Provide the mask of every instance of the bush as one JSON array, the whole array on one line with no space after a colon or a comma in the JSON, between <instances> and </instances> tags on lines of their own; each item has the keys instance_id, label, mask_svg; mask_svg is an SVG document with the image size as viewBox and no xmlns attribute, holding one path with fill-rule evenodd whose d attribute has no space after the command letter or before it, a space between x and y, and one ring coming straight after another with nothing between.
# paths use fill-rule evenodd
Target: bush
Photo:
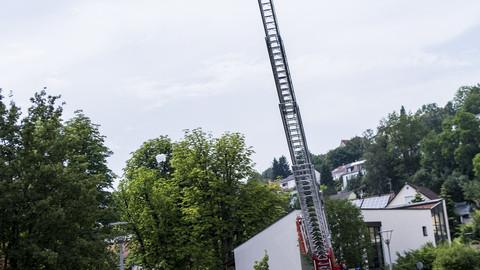
<instances>
[{"instance_id":1,"label":"bush","mask_svg":"<svg viewBox=\"0 0 480 270\"><path fill-rule=\"evenodd\" d=\"M450 246L445 246L438 248L436 254L436 258L433 264L433 270L466 270L464 269L480 270L480 251L468 246L456 243Z\"/></svg>"},{"instance_id":2,"label":"bush","mask_svg":"<svg viewBox=\"0 0 480 270\"><path fill-rule=\"evenodd\" d=\"M424 266L423 270L466 270L464 269L480 270L480 251L469 246L458 243L454 243L451 245L445 245L438 247L434 247L431 243L417 250L413 250L406 252L402 255L398 254L398 259L394 270L409 270L416 269L416 262L422 262Z\"/></svg>"},{"instance_id":3,"label":"bush","mask_svg":"<svg viewBox=\"0 0 480 270\"><path fill-rule=\"evenodd\" d=\"M434 262L436 258L436 253L437 249L431 244L428 244L423 247L419 249L405 252L403 255L398 254L397 264L395 266L395 270L409 270L416 269L416 262L422 262L424 266L424 270L431 270Z\"/></svg>"}]
</instances>

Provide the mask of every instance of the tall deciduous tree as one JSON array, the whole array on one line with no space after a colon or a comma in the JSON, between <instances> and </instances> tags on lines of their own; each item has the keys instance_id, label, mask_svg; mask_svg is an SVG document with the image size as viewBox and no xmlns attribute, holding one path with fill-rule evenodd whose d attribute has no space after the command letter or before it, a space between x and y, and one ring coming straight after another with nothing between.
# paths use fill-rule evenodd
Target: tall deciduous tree
<instances>
[{"instance_id":1,"label":"tall deciduous tree","mask_svg":"<svg viewBox=\"0 0 480 270\"><path fill-rule=\"evenodd\" d=\"M350 267L357 266L363 266L364 262L364 255L368 254L370 247L368 237L368 230L364 222L360 209L356 207L347 200L335 200L329 199L325 201L326 214L332 237L332 243L335 255L339 261L345 261Z\"/></svg>"},{"instance_id":2,"label":"tall deciduous tree","mask_svg":"<svg viewBox=\"0 0 480 270\"><path fill-rule=\"evenodd\" d=\"M388 140L384 135L378 134L375 138L374 142L369 146L365 154L367 175L364 177L365 185L365 191L369 194L376 195L388 193L389 191L393 189L392 182L395 177L394 173L392 169L393 165L393 159L388 151Z\"/></svg>"},{"instance_id":3,"label":"tall deciduous tree","mask_svg":"<svg viewBox=\"0 0 480 270\"><path fill-rule=\"evenodd\" d=\"M2 251L6 269L69 269L73 268L92 269L111 269L112 261L105 242L107 236L104 227L111 220L110 193L105 190L111 187L113 175L106 165L106 158L112 153L103 145L103 138L100 134L96 125L92 124L88 118L80 113L76 113L75 117L66 123L62 122L62 107L57 104L58 97L49 96L43 91L31 99L32 105L28 110L28 114L17 127L12 121L7 133L8 156L12 158L8 162L8 174L2 180L1 187L8 190L1 196L9 199L6 208L10 215L2 217L8 224L6 234L0 237ZM12 107L9 112L12 120L19 115Z\"/></svg>"},{"instance_id":4,"label":"tall deciduous tree","mask_svg":"<svg viewBox=\"0 0 480 270\"><path fill-rule=\"evenodd\" d=\"M3 258L3 265L0 265L0 268L7 269L13 257L16 257L15 253L20 234L19 229L21 221L21 214L16 206L21 200L21 193L22 183L14 179L18 179L18 175L19 161L17 156L20 145L19 129L18 120L20 115L18 106L17 108L13 102L8 107L4 102L4 98L0 88L0 195L0 214L2 218L0 218L0 258Z\"/></svg>"},{"instance_id":5,"label":"tall deciduous tree","mask_svg":"<svg viewBox=\"0 0 480 270\"><path fill-rule=\"evenodd\" d=\"M255 174L251 160L252 150L246 146L242 135L234 133L215 138L198 129L186 133L182 140L173 144L165 137L145 143L129 160L117 196L122 217L130 222L130 228L135 238L132 248L135 254L134 262L148 269L226 269L233 259L232 254L233 247L241 243L286 213L288 206L288 195L281 192L277 186L266 185L255 180L244 182ZM156 163L155 158L158 154L167 154L167 160L161 164Z\"/></svg>"}]
</instances>

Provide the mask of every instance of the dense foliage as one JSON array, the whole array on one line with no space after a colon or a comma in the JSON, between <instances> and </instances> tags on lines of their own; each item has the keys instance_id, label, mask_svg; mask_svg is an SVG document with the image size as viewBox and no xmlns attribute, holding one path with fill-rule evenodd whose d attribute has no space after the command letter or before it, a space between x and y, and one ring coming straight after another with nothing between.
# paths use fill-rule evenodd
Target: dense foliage
<instances>
[{"instance_id":1,"label":"dense foliage","mask_svg":"<svg viewBox=\"0 0 480 270\"><path fill-rule=\"evenodd\" d=\"M104 137L100 135L97 126L91 123L90 119L80 112L67 122L62 121L62 108L58 103L58 96L48 96L43 90L31 99L31 105L26 116L20 119L20 110L12 103L7 107L3 102L3 96L0 96L0 236L0 260L2 269L111 269L113 265L110 254L107 249L105 225L112 221L112 212L110 206L111 197L107 189L111 187L113 176L106 164L106 159L111 153L104 144Z\"/></svg>"},{"instance_id":2,"label":"dense foliage","mask_svg":"<svg viewBox=\"0 0 480 270\"><path fill-rule=\"evenodd\" d=\"M368 138L371 131L366 131L364 137L354 137L349 140L344 142L344 145L331 150L324 155L313 155L313 162L317 171L320 172L321 178L321 183L326 187L325 192L327 194L335 194L340 187L335 184L331 175L331 171L340 166L360 160L363 156L366 148L368 144Z\"/></svg>"},{"instance_id":3,"label":"dense foliage","mask_svg":"<svg viewBox=\"0 0 480 270\"><path fill-rule=\"evenodd\" d=\"M473 214L472 217L472 221L469 223L462 225L460 229L460 238L463 242L468 243L472 243L478 245L480 244L480 210L476 210Z\"/></svg>"},{"instance_id":4,"label":"dense foliage","mask_svg":"<svg viewBox=\"0 0 480 270\"><path fill-rule=\"evenodd\" d=\"M313 161L317 170L321 173L322 184L328 187L327 194L336 192L341 188L332 181L331 171L339 166L366 158L366 166L367 175L361 175L359 179L353 180L348 189L354 191L362 190L365 195L375 195L398 191L407 182L427 187L438 193L445 187L453 201L471 200L480 206L480 183L478 174L480 167L480 85L476 86L463 87L458 90L454 98L443 107L433 104L424 105L414 113L408 111L402 106L398 112L394 111L381 121L375 132L369 129L360 137L355 137L346 141L342 141L342 145L322 155L313 155Z\"/></svg>"},{"instance_id":5,"label":"dense foliage","mask_svg":"<svg viewBox=\"0 0 480 270\"><path fill-rule=\"evenodd\" d=\"M349 181L347 189L364 196L385 194L392 192L398 192L403 185L408 182L429 188L446 199L450 218L450 225L453 233L457 233L458 226L457 218L453 212L454 202L468 201L480 208L480 85L475 86L463 87L458 90L454 98L443 107L433 104L424 105L415 112L409 112L402 106L398 112L394 111L381 121L375 132L368 129L361 137L355 137L346 141L342 141L342 145L322 155L313 155L313 160L315 167L321 174L321 180L325 194L333 194L341 189L341 181L333 182L331 171L341 165L364 159L366 160L365 167L367 173Z\"/></svg>"},{"instance_id":6,"label":"dense foliage","mask_svg":"<svg viewBox=\"0 0 480 270\"><path fill-rule=\"evenodd\" d=\"M288 195L280 191L278 186L265 184L255 180L245 181L255 176L251 159L252 150L246 146L243 136L237 133L225 134L218 138L214 138L200 130L187 131L183 139L175 143L164 137L146 142L139 150L135 151L128 163L116 197L122 218L130 223L129 229L134 237L131 246L130 264L142 265L146 269L227 269L233 261L232 249L251 237L287 213L288 205ZM167 157L165 162L157 162L155 156L164 153Z\"/></svg>"},{"instance_id":7,"label":"dense foliage","mask_svg":"<svg viewBox=\"0 0 480 270\"><path fill-rule=\"evenodd\" d=\"M363 266L365 260L364 255L369 252L370 245L367 236L369 235L367 227L363 220L363 219L360 209L346 200L332 200L330 199L325 201L325 206L327 218L331 232L331 238L335 256L339 262L344 262L351 267L356 266Z\"/></svg>"},{"instance_id":8,"label":"dense foliage","mask_svg":"<svg viewBox=\"0 0 480 270\"><path fill-rule=\"evenodd\" d=\"M292 171L290 170L290 166L285 156L281 156L279 159L275 158L272 162L272 166L267 169L262 173L262 177L265 179L269 180L273 180L282 179L287 177L292 174Z\"/></svg>"},{"instance_id":9,"label":"dense foliage","mask_svg":"<svg viewBox=\"0 0 480 270\"><path fill-rule=\"evenodd\" d=\"M425 105L415 113L408 113L402 108L399 113L394 112L385 119L378 128L377 133L368 146L364 156L367 160L366 168L368 173L365 179L367 192L373 194L384 193L388 192L390 187L396 192L407 181L429 188L440 194L443 185L454 201L460 201L466 199L463 190L466 185L476 185L477 180L474 174L474 158L480 151L480 121L476 115L480 112L480 86L462 87L457 93L454 99L444 107L439 107L435 104Z\"/></svg>"},{"instance_id":10,"label":"dense foliage","mask_svg":"<svg viewBox=\"0 0 480 270\"><path fill-rule=\"evenodd\" d=\"M419 249L406 252L402 255L398 254L399 257L395 266L395 270L407 270L416 269L416 264L420 261L423 265L425 270L458 270L471 269L476 270L480 269L480 252L479 250L469 246L456 243L451 244L453 245L446 245L438 247L434 247L433 245L427 245Z\"/></svg>"}]
</instances>

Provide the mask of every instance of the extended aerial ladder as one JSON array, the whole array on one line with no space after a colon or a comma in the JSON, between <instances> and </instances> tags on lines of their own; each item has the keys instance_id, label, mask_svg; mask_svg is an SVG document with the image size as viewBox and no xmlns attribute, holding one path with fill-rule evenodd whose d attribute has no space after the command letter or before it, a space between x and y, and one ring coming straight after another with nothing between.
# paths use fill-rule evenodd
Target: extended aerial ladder
<instances>
[{"instance_id":1,"label":"extended aerial ladder","mask_svg":"<svg viewBox=\"0 0 480 270\"><path fill-rule=\"evenodd\" d=\"M277 20L272 0L258 0L266 36L266 42L279 100L280 102L279 106L292 162L292 167L296 183L302 214L302 222L306 237L307 252L312 257L315 270L331 270L339 269L335 262L328 225L326 219L324 208L317 181L314 168L311 162L310 152L308 150L305 134L299 109L296 100L284 47L279 31Z\"/></svg>"}]
</instances>

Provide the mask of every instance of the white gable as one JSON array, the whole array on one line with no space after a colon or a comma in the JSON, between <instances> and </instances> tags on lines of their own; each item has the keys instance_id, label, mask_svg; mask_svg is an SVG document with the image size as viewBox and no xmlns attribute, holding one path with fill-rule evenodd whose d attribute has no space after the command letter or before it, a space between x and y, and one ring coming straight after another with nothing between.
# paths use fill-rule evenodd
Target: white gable
<instances>
[{"instance_id":1,"label":"white gable","mask_svg":"<svg viewBox=\"0 0 480 270\"><path fill-rule=\"evenodd\" d=\"M418 192L415 188L408 184L405 184L403 188L399 191L392 201L388 204L388 207L400 206L403 205L410 204L415 197ZM424 195L420 193L419 193L422 198L426 201L430 200Z\"/></svg>"}]
</instances>

